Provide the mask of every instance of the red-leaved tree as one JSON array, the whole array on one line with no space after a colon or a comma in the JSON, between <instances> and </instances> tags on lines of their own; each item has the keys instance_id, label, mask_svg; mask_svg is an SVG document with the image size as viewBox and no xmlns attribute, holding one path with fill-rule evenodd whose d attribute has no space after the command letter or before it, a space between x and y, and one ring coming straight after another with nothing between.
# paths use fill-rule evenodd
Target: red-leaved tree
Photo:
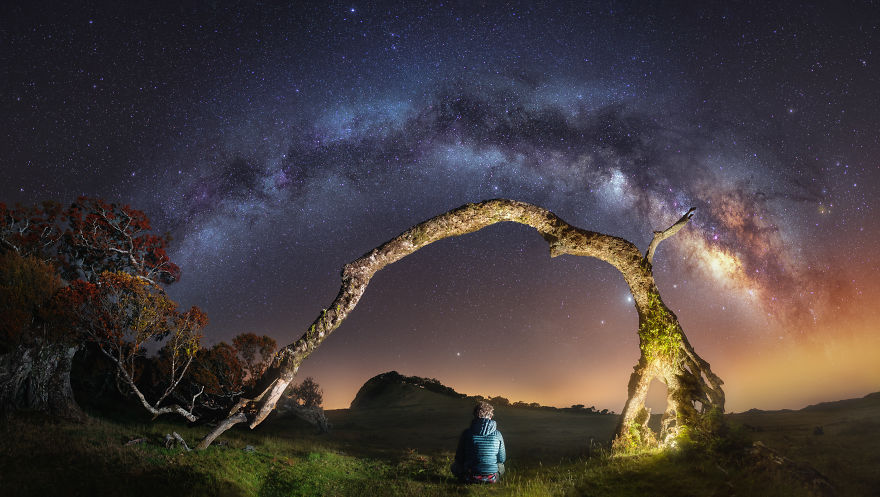
<instances>
[{"instance_id":1,"label":"red-leaved tree","mask_svg":"<svg viewBox=\"0 0 880 497\"><path fill-rule=\"evenodd\" d=\"M161 288L144 278L121 272L103 272L95 283L78 279L62 291L66 306L74 310L76 316L75 327L82 337L92 342L116 365L118 377L126 392L135 396L146 410L155 416L167 413L178 413L193 422L198 418L193 412L196 399L201 392L194 395L188 405L163 404L178 386L198 353L202 329L207 323L207 317L196 305L184 312L177 312L177 304L170 299ZM137 383L140 370L138 359L144 356L146 343L165 341L158 355L158 363L163 375L163 387L156 399L149 400Z\"/></svg>"},{"instance_id":2,"label":"red-leaved tree","mask_svg":"<svg viewBox=\"0 0 880 497\"><path fill-rule=\"evenodd\" d=\"M0 202L0 253L10 251L24 257L32 256L45 261L54 260L57 252L57 245L63 235L63 222L65 218L61 205L55 202L47 201L41 204L30 206L17 205L11 208Z\"/></svg>"},{"instance_id":3,"label":"red-leaved tree","mask_svg":"<svg viewBox=\"0 0 880 497\"><path fill-rule=\"evenodd\" d=\"M6 298L0 310L10 320L0 337L0 411L23 408L59 414L80 415L70 387L70 374L73 357L87 339L81 329L67 326L74 318L47 320L46 309L52 308L56 314L69 311L72 307L53 307L56 292L66 284L85 292L75 285L85 282L96 284L104 272L127 274L151 284L160 292L159 284L168 284L180 279L180 268L169 260L166 249L170 238L153 233L146 214L129 206L109 203L97 198L81 197L65 208L57 202L49 201L30 206L0 204L0 253L10 275L15 268L30 267L30 280L9 276L0 283L7 295L24 295L46 279L39 275L40 271L60 281L40 305L29 304L22 298Z\"/></svg>"},{"instance_id":4,"label":"red-leaved tree","mask_svg":"<svg viewBox=\"0 0 880 497\"><path fill-rule=\"evenodd\" d=\"M270 363L276 348L275 340L265 335L259 336L253 333L244 333L233 337L231 345L225 342L220 342L209 348L204 348L199 351L196 359L181 390L191 395L203 391L204 395L199 398L199 405L213 411L221 410L225 411L235 404L246 388L252 386L254 381L261 376Z\"/></svg>"},{"instance_id":5,"label":"red-leaved tree","mask_svg":"<svg viewBox=\"0 0 880 497\"><path fill-rule=\"evenodd\" d=\"M244 385L250 387L254 385L256 381L263 373L268 366L272 359L277 346L275 340L265 335L259 336L253 333L242 333L233 338L233 348L237 351L237 355L241 360L244 371Z\"/></svg>"},{"instance_id":6,"label":"red-leaved tree","mask_svg":"<svg viewBox=\"0 0 880 497\"><path fill-rule=\"evenodd\" d=\"M171 284L180 278L180 268L169 260L166 250L170 235L160 236L152 233L149 220L145 213L125 205L112 204L96 198L81 197L64 212L68 226L58 247L58 255L63 265L65 278L69 280L78 279L94 281L105 271L120 271L140 276L153 283Z\"/></svg>"},{"instance_id":7,"label":"red-leaved tree","mask_svg":"<svg viewBox=\"0 0 880 497\"><path fill-rule=\"evenodd\" d=\"M244 391L244 382L245 374L243 366L234 347L225 342L220 342L209 348L203 348L198 351L196 360L190 369L189 373L182 386L182 391L187 395L192 396L199 392L203 393L199 400L201 406L214 411L226 410L237 401Z\"/></svg>"}]
</instances>

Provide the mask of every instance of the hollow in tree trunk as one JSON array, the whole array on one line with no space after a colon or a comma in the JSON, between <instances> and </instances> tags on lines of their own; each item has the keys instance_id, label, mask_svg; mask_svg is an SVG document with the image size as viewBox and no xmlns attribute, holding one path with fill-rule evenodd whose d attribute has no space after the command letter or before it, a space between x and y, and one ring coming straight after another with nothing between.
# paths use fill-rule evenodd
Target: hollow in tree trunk
<instances>
[{"instance_id":1,"label":"hollow in tree trunk","mask_svg":"<svg viewBox=\"0 0 880 497\"><path fill-rule=\"evenodd\" d=\"M653 256L659 243L673 235L685 225L692 215L693 208L667 230L656 232L644 256L634 244L621 238L584 230L570 225L546 209L526 203L504 199L496 199L462 206L421 223L343 267L341 290L328 308L324 308L301 338L277 352L272 364L257 383L252 395L241 400L218 426L201 441L197 448L206 448L218 436L237 423L247 422L252 429L266 418L296 374L300 365L342 322L355 307L375 272L429 244L445 238L470 233L499 222L515 222L534 227L549 244L551 257L567 254L599 258L618 269L630 288L639 317L640 358L630 379L628 397L615 437L615 448L634 449L671 444L686 427L699 428L701 415L711 410L723 412L724 396L720 380L690 346L676 317L664 304L655 283L652 271ZM647 427L649 413L644 405L649 384L655 377L668 386L668 407L659 441Z\"/></svg>"},{"instance_id":2,"label":"hollow in tree trunk","mask_svg":"<svg viewBox=\"0 0 880 497\"><path fill-rule=\"evenodd\" d=\"M700 357L689 343L675 315L665 306L657 293L650 293L647 307L637 306L639 317L639 333L641 356L630 378L628 389L628 397L614 438L614 449L619 452L632 451L654 446L667 447L675 444L683 430L705 431L711 428L704 417L713 412L721 415L724 409L724 393L721 388L722 382L711 370L708 363ZM644 404L649 386L655 378L667 385L667 408L662 417L659 440L647 426L651 412Z\"/></svg>"}]
</instances>

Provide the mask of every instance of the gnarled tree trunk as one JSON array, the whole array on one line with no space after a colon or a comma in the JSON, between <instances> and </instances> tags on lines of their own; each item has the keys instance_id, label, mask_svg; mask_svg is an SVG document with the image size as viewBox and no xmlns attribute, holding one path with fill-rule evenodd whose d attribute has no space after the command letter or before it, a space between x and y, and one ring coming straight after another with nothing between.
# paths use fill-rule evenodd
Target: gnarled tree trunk
<instances>
[{"instance_id":1,"label":"gnarled tree trunk","mask_svg":"<svg viewBox=\"0 0 880 497\"><path fill-rule=\"evenodd\" d=\"M84 415L75 401L70 381L70 374L73 358L79 347L63 344L39 344L31 347L20 346L16 349L0 357L0 410L7 413L16 410L31 410L72 419L82 419Z\"/></svg>"},{"instance_id":2,"label":"gnarled tree trunk","mask_svg":"<svg viewBox=\"0 0 880 497\"><path fill-rule=\"evenodd\" d=\"M517 222L535 228L549 244L551 257L567 254L595 257L611 264L621 272L631 291L638 313L641 356L629 383L629 396L615 438L617 447L646 447L657 443L647 426L647 410L643 407L648 386L654 377L668 385L668 409L664 420L660 443L669 444L683 427L697 423L699 414L711 408L723 410L724 397L720 380L690 346L675 316L662 302L652 274L652 259L658 244L681 229L689 221L693 208L671 227L656 234L644 256L633 243L621 238L580 229L570 225L546 209L522 202L504 199L496 199L474 204L468 204L435 217L413 227L344 267L342 273L342 285L336 298L316 319L298 340L280 350L254 390L258 394L241 400L230 412L227 418L202 440L197 448L206 448L218 436L236 423L247 422L252 429L266 418L296 374L300 365L342 322L357 304L373 275L378 271L429 244L445 238L470 233L499 222Z\"/></svg>"},{"instance_id":3,"label":"gnarled tree trunk","mask_svg":"<svg viewBox=\"0 0 880 497\"><path fill-rule=\"evenodd\" d=\"M721 387L723 382L712 372L708 363L699 357L687 340L675 315L661 301L655 287L651 292L647 309L637 305L639 317L639 331L641 356L631 376L628 387L628 397L615 435L614 446L616 451L631 451L653 446L667 447L674 444L683 428L706 430L708 421L702 417L714 409L720 415L724 409L724 393ZM653 378L661 381L667 385L667 408L662 418L660 436L658 441L647 425L651 414L645 403L647 393Z\"/></svg>"}]
</instances>

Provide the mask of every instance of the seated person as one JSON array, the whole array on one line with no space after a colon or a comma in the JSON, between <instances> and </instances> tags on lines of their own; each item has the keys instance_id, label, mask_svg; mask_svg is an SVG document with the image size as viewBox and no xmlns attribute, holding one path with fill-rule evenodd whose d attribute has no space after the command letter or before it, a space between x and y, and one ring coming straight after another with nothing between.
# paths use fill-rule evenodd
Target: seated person
<instances>
[{"instance_id":1,"label":"seated person","mask_svg":"<svg viewBox=\"0 0 880 497\"><path fill-rule=\"evenodd\" d=\"M469 428L463 431L460 437L454 461L451 467L452 473L462 481L468 483L496 483L504 470L504 463L506 459L505 447L502 435L496 428L496 422L492 419L494 412L493 406L487 402L481 401L475 406L473 414L474 418Z\"/></svg>"}]
</instances>

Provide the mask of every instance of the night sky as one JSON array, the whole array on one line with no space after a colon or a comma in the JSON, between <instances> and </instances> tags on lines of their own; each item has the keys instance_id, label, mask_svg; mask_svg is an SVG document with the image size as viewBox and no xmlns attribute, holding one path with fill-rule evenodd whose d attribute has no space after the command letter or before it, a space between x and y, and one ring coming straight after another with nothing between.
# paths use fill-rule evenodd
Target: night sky
<instances>
[{"instance_id":1,"label":"night sky","mask_svg":"<svg viewBox=\"0 0 880 497\"><path fill-rule=\"evenodd\" d=\"M171 254L184 276L167 290L181 305L200 305L212 320L206 331L207 345L247 331L273 336L282 346L298 338L338 291L340 267L418 222L465 203L502 196L547 207L573 225L626 238L645 250L654 230L667 228L691 206L698 208L688 227L659 246L654 269L663 299L677 313L692 344L725 381L729 410L793 407L880 391L879 232L877 200L880 188L880 5L826 1L826 7L772 2L696 2L688 9L675 2L571 2L540 6L495 2L349 2L332 4L291 2L286 6L199 2L197 7L122 7L123 1L85 8L38 2L4 2L0 10L0 200L9 204L97 196L145 210L157 231L173 234ZM629 375L638 358L637 315L622 277L604 262L569 255L550 260L546 243L532 229L508 223L431 245L377 274L352 316L304 364L298 377L313 376L324 389L326 407L346 407L363 381L385 370L436 378L460 391L560 406L578 403L621 411Z\"/></svg>"}]
</instances>

